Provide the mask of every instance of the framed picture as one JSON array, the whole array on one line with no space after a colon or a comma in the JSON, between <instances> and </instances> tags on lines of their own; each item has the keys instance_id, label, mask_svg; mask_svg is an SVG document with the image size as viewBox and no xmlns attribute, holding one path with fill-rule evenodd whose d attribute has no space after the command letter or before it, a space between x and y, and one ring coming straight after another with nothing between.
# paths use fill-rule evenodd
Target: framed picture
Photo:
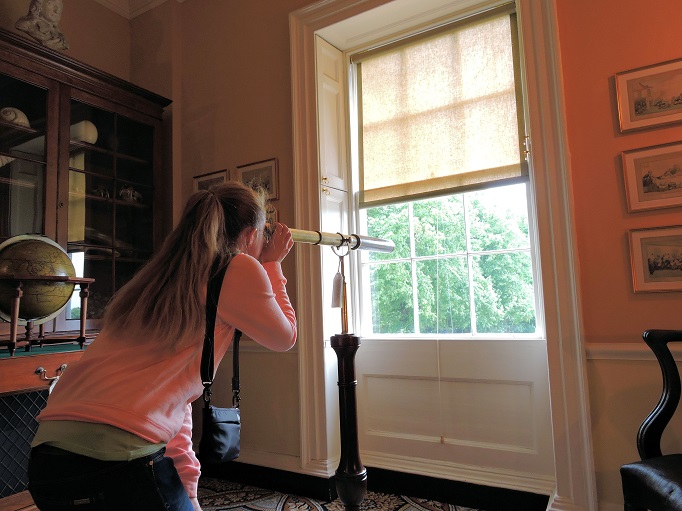
<instances>
[{"instance_id":1,"label":"framed picture","mask_svg":"<svg viewBox=\"0 0 682 511\"><path fill-rule=\"evenodd\" d=\"M682 142L659 145L636 150L627 151L622 153L622 159L626 190L628 209L631 212L653 209L682 206Z\"/></svg>"},{"instance_id":2,"label":"framed picture","mask_svg":"<svg viewBox=\"0 0 682 511\"><path fill-rule=\"evenodd\" d=\"M615 74L616 89L620 127L621 132L658 126L682 121L682 58L662 63Z\"/></svg>"},{"instance_id":3,"label":"framed picture","mask_svg":"<svg viewBox=\"0 0 682 511\"><path fill-rule=\"evenodd\" d=\"M634 292L653 292L682 291L682 226L672 226L656 228L632 230L629 233L630 250L633 279Z\"/></svg>"},{"instance_id":4,"label":"framed picture","mask_svg":"<svg viewBox=\"0 0 682 511\"><path fill-rule=\"evenodd\" d=\"M228 179L228 172L226 168L222 170L218 171L200 175L194 177L193 189L195 192L201 190L207 190L216 185L226 182Z\"/></svg>"},{"instance_id":5,"label":"framed picture","mask_svg":"<svg viewBox=\"0 0 682 511\"><path fill-rule=\"evenodd\" d=\"M279 179L278 172L278 162L276 158L248 164L237 167L237 179L243 183L255 189L262 188L267 190L269 200L275 200L279 199L279 190L278 183Z\"/></svg>"}]
</instances>

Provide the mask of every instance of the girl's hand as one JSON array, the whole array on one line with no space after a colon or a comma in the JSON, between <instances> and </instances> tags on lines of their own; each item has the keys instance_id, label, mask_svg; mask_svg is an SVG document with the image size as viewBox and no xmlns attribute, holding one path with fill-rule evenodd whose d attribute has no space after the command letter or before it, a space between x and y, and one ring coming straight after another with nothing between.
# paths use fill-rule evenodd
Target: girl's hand
<instances>
[{"instance_id":1,"label":"girl's hand","mask_svg":"<svg viewBox=\"0 0 682 511\"><path fill-rule=\"evenodd\" d=\"M293 246L293 239L289 228L284 224L276 222L269 241L263 248L260 259L261 263L272 262L282 262Z\"/></svg>"}]
</instances>

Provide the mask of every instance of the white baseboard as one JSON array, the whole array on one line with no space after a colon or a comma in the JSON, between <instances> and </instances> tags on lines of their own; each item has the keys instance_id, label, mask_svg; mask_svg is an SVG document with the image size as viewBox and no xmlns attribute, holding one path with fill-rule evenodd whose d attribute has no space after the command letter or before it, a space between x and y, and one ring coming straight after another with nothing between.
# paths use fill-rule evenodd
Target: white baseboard
<instances>
[{"instance_id":1,"label":"white baseboard","mask_svg":"<svg viewBox=\"0 0 682 511\"><path fill-rule=\"evenodd\" d=\"M303 465L300 457L253 450L248 450L242 449L240 456L236 461L237 462L307 475L328 479L334 475L338 461L335 463L328 460L315 460Z\"/></svg>"},{"instance_id":2,"label":"white baseboard","mask_svg":"<svg viewBox=\"0 0 682 511\"><path fill-rule=\"evenodd\" d=\"M556 485L554 478L525 473L517 473L496 471L482 467L461 465L442 461L411 458L396 456L388 456L382 453L362 452L362 461L365 466L410 473L431 477L475 484L546 495L551 495Z\"/></svg>"}]
</instances>

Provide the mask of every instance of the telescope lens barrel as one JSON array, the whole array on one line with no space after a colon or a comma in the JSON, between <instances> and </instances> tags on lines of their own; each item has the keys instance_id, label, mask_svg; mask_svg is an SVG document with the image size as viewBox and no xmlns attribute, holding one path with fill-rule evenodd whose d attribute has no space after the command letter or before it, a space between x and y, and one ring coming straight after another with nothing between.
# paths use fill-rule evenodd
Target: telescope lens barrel
<instances>
[{"instance_id":1,"label":"telescope lens barrel","mask_svg":"<svg viewBox=\"0 0 682 511\"><path fill-rule=\"evenodd\" d=\"M294 242L333 246L340 248L345 245L353 250L357 249L371 251L389 253L393 251L395 247L393 241L384 239L353 234L345 236L339 233L329 233L314 231L310 231L295 229L290 229Z\"/></svg>"},{"instance_id":2,"label":"telescope lens barrel","mask_svg":"<svg viewBox=\"0 0 682 511\"><path fill-rule=\"evenodd\" d=\"M379 238L372 237L353 234L349 236L358 241L354 246L351 241L350 249L358 249L376 252L391 253L395 249L395 245L393 241Z\"/></svg>"}]
</instances>

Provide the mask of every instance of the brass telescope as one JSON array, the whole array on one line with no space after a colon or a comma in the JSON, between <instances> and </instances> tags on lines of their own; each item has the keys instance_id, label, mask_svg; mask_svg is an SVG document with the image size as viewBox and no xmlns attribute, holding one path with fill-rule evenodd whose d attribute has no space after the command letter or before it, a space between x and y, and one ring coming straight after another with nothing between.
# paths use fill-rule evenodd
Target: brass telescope
<instances>
[{"instance_id":1,"label":"brass telescope","mask_svg":"<svg viewBox=\"0 0 682 511\"><path fill-rule=\"evenodd\" d=\"M339 248L346 246L352 250L358 249L379 252L390 253L395 249L395 245L393 241L384 239L354 234L346 235L339 233L331 233L316 231L310 231L290 228L294 242L333 246Z\"/></svg>"}]
</instances>

